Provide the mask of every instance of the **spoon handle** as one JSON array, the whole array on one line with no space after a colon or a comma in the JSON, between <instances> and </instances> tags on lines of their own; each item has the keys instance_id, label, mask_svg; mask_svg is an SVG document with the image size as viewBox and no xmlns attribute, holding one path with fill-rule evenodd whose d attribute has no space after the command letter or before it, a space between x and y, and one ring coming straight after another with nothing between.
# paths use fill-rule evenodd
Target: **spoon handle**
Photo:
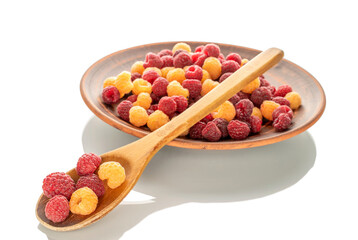
<instances>
[{"instance_id":1,"label":"spoon handle","mask_svg":"<svg viewBox=\"0 0 358 240\"><path fill-rule=\"evenodd\" d=\"M127 145L129 150L133 148L137 148L137 151L128 151L129 152L135 152L135 154L139 154L139 152L144 152L145 163L146 165L155 153L169 142L188 129L207 115L212 112L242 89L249 83L261 75L276 64L282 59L284 54L282 50L275 48L271 48L259 54L246 64L235 72L224 81L208 93L193 105L169 122L150 134L131 144ZM138 147L140 144L142 151L138 151Z\"/></svg>"}]
</instances>

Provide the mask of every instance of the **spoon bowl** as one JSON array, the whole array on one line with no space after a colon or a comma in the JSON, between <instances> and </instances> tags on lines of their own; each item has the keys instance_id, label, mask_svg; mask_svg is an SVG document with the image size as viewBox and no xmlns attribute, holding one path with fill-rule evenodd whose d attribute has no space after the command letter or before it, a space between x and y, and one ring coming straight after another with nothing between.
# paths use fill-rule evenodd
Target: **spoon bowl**
<instances>
[{"instance_id":1,"label":"spoon bowl","mask_svg":"<svg viewBox=\"0 0 358 240\"><path fill-rule=\"evenodd\" d=\"M36 215L41 224L50 229L58 231L68 231L78 229L86 226L100 219L118 205L135 185L147 165L153 156L164 146L172 140L188 129L201 119L218 107L224 102L246 86L250 82L261 75L281 60L283 56L282 50L276 48L272 48L261 53L234 73L218 86L211 91L189 108L172 120L155 131L134 142L114 150L101 155L102 162L113 161L117 161L124 167L126 174L126 180L122 185L115 189L110 189L106 186L106 192L99 200L97 208L91 215L83 216L70 213L69 217L64 221L60 223L54 223L47 219L45 215L45 208L48 198L43 195L40 196L36 208ZM79 177L74 168L67 173L76 181Z\"/></svg>"}]
</instances>

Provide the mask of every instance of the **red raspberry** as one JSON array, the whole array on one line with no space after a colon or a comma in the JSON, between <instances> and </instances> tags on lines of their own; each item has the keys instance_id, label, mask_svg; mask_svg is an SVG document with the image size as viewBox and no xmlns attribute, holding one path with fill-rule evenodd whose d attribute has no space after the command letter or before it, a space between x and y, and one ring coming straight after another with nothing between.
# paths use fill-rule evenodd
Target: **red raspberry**
<instances>
[{"instance_id":1,"label":"red raspberry","mask_svg":"<svg viewBox=\"0 0 358 240\"><path fill-rule=\"evenodd\" d=\"M152 114L153 112L154 114L154 110L150 109L147 109L147 112L148 116Z\"/></svg>"},{"instance_id":2,"label":"red raspberry","mask_svg":"<svg viewBox=\"0 0 358 240\"><path fill-rule=\"evenodd\" d=\"M272 100L273 101L281 105L285 105L290 106L290 104L289 100L285 99L287 98L281 97L276 97L272 98Z\"/></svg>"},{"instance_id":3,"label":"red raspberry","mask_svg":"<svg viewBox=\"0 0 358 240\"><path fill-rule=\"evenodd\" d=\"M154 104L152 105L151 105L149 109L153 111L159 110L158 109L158 104Z\"/></svg>"},{"instance_id":4,"label":"red raspberry","mask_svg":"<svg viewBox=\"0 0 358 240\"><path fill-rule=\"evenodd\" d=\"M292 90L291 86L287 85L282 85L278 87L274 94L274 97L280 96L281 97L285 97L286 94L290 92L292 92Z\"/></svg>"},{"instance_id":5,"label":"red raspberry","mask_svg":"<svg viewBox=\"0 0 358 240\"><path fill-rule=\"evenodd\" d=\"M141 78L141 74L136 72L132 73L131 74L131 81L133 82L135 79L140 78Z\"/></svg>"},{"instance_id":6,"label":"red raspberry","mask_svg":"<svg viewBox=\"0 0 358 240\"><path fill-rule=\"evenodd\" d=\"M232 60L229 60L222 63L222 74L229 72L234 72L240 68L240 65L236 62Z\"/></svg>"},{"instance_id":7,"label":"red raspberry","mask_svg":"<svg viewBox=\"0 0 358 240\"><path fill-rule=\"evenodd\" d=\"M187 89L189 90L189 94L190 98L194 99L195 98L201 95L202 86L201 81L194 79L187 79L183 81L182 86Z\"/></svg>"},{"instance_id":8,"label":"red raspberry","mask_svg":"<svg viewBox=\"0 0 358 240\"><path fill-rule=\"evenodd\" d=\"M201 55L197 57L197 59L194 63L194 65L197 65L201 67L203 66L204 62L208 56L204 54L201 54Z\"/></svg>"},{"instance_id":9,"label":"red raspberry","mask_svg":"<svg viewBox=\"0 0 358 240\"><path fill-rule=\"evenodd\" d=\"M45 217L55 223L63 222L68 216L70 211L69 203L65 196L57 195L53 197L47 202L47 203L45 207Z\"/></svg>"},{"instance_id":10,"label":"red raspberry","mask_svg":"<svg viewBox=\"0 0 358 240\"><path fill-rule=\"evenodd\" d=\"M152 104L158 103L160 99L160 97L156 95L156 94L152 92L150 95L150 96L152 100Z\"/></svg>"},{"instance_id":11,"label":"red raspberry","mask_svg":"<svg viewBox=\"0 0 358 240\"><path fill-rule=\"evenodd\" d=\"M274 128L278 131L282 131L288 129L291 124L291 119L289 115L290 114L284 113L280 113L278 117L276 117L272 124Z\"/></svg>"},{"instance_id":12,"label":"red raspberry","mask_svg":"<svg viewBox=\"0 0 358 240\"><path fill-rule=\"evenodd\" d=\"M167 49L162 49L164 50L161 50L158 54L159 57L168 56L172 56L173 54L171 50Z\"/></svg>"},{"instance_id":13,"label":"red raspberry","mask_svg":"<svg viewBox=\"0 0 358 240\"><path fill-rule=\"evenodd\" d=\"M218 45L214 44L207 44L207 46L206 44L202 50L203 53L209 57L214 57L218 58L220 53L220 49Z\"/></svg>"},{"instance_id":14,"label":"red raspberry","mask_svg":"<svg viewBox=\"0 0 358 240\"><path fill-rule=\"evenodd\" d=\"M171 119L179 115L180 114L176 112L172 114L168 117Z\"/></svg>"},{"instance_id":15,"label":"red raspberry","mask_svg":"<svg viewBox=\"0 0 358 240\"><path fill-rule=\"evenodd\" d=\"M249 120L250 116L251 116L254 105L249 99L242 99L235 105L236 111L236 118L241 121L245 121L245 122Z\"/></svg>"},{"instance_id":16,"label":"red raspberry","mask_svg":"<svg viewBox=\"0 0 358 240\"><path fill-rule=\"evenodd\" d=\"M176 102L177 106L177 112L181 113L181 112L185 111L188 107L188 100L183 96L172 96L171 98Z\"/></svg>"},{"instance_id":17,"label":"red raspberry","mask_svg":"<svg viewBox=\"0 0 358 240\"><path fill-rule=\"evenodd\" d=\"M167 94L167 87L169 84L170 83L166 79L162 77L158 77L153 83L152 87L152 91L155 95L159 97L166 96Z\"/></svg>"},{"instance_id":18,"label":"red raspberry","mask_svg":"<svg viewBox=\"0 0 358 240\"><path fill-rule=\"evenodd\" d=\"M198 101L203 97L201 95L193 99L190 98L189 101L190 104L188 105L190 106L194 104L194 103Z\"/></svg>"},{"instance_id":19,"label":"red raspberry","mask_svg":"<svg viewBox=\"0 0 358 240\"><path fill-rule=\"evenodd\" d=\"M195 53L199 53L202 52L202 51L204 47L204 45L201 45L195 48Z\"/></svg>"},{"instance_id":20,"label":"red raspberry","mask_svg":"<svg viewBox=\"0 0 358 240\"><path fill-rule=\"evenodd\" d=\"M259 117L255 116L250 116L249 122L251 133L256 133L260 132L262 124L262 120Z\"/></svg>"},{"instance_id":21,"label":"red raspberry","mask_svg":"<svg viewBox=\"0 0 358 240\"><path fill-rule=\"evenodd\" d=\"M241 98L239 99L249 99L250 97L250 95L241 91L236 94Z\"/></svg>"},{"instance_id":22,"label":"red raspberry","mask_svg":"<svg viewBox=\"0 0 358 240\"><path fill-rule=\"evenodd\" d=\"M71 195L75 190L75 183L73 179L68 175L66 173L60 172L50 173L43 181L43 185L42 186L44 195L49 198L51 198L55 196L56 195L62 195L66 197L68 199L70 199Z\"/></svg>"},{"instance_id":23,"label":"red raspberry","mask_svg":"<svg viewBox=\"0 0 358 240\"><path fill-rule=\"evenodd\" d=\"M95 171L99 166L101 162L101 157L98 156L98 155L91 153L85 153L78 159L76 170L78 175L81 176L91 174L95 172Z\"/></svg>"},{"instance_id":24,"label":"red raspberry","mask_svg":"<svg viewBox=\"0 0 358 240\"><path fill-rule=\"evenodd\" d=\"M232 72L227 72L223 74L222 74L220 78L219 77L219 81L220 83L227 79L228 77L232 75Z\"/></svg>"},{"instance_id":25,"label":"red raspberry","mask_svg":"<svg viewBox=\"0 0 358 240\"><path fill-rule=\"evenodd\" d=\"M174 67L177 68L182 68L186 66L189 66L193 64L191 57L186 51L180 53L174 57Z\"/></svg>"},{"instance_id":26,"label":"red raspberry","mask_svg":"<svg viewBox=\"0 0 358 240\"><path fill-rule=\"evenodd\" d=\"M174 66L173 61L173 57L168 55L164 55L166 56L161 57L161 59L163 62L162 68L167 67L172 67Z\"/></svg>"},{"instance_id":27,"label":"red raspberry","mask_svg":"<svg viewBox=\"0 0 358 240\"><path fill-rule=\"evenodd\" d=\"M191 55L193 63L195 63L198 59L199 57L204 55L206 55L200 52L195 52L197 53L194 53Z\"/></svg>"},{"instance_id":28,"label":"red raspberry","mask_svg":"<svg viewBox=\"0 0 358 240\"><path fill-rule=\"evenodd\" d=\"M234 95L233 97L228 100L234 105L234 106L241 100L239 96L238 95Z\"/></svg>"},{"instance_id":29,"label":"red raspberry","mask_svg":"<svg viewBox=\"0 0 358 240\"><path fill-rule=\"evenodd\" d=\"M226 61L225 57L221 52L218 57L219 60L221 64Z\"/></svg>"},{"instance_id":30,"label":"red raspberry","mask_svg":"<svg viewBox=\"0 0 358 240\"><path fill-rule=\"evenodd\" d=\"M260 107L263 101L267 100L271 100L272 96L272 94L269 88L265 87L260 87L256 89L252 92L250 99L254 104L256 107Z\"/></svg>"},{"instance_id":31,"label":"red raspberry","mask_svg":"<svg viewBox=\"0 0 358 240\"><path fill-rule=\"evenodd\" d=\"M98 198L104 195L105 191L104 185L103 183L96 174L89 174L91 175L82 176L79 178L76 184L76 190L81 188L86 187L90 188L96 194Z\"/></svg>"},{"instance_id":32,"label":"red raspberry","mask_svg":"<svg viewBox=\"0 0 358 240\"><path fill-rule=\"evenodd\" d=\"M163 62L159 56L151 52L148 52L145 58L145 62L143 63L143 67L145 68L149 67L153 67L162 68Z\"/></svg>"},{"instance_id":33,"label":"red raspberry","mask_svg":"<svg viewBox=\"0 0 358 240\"><path fill-rule=\"evenodd\" d=\"M153 70L148 70L150 71L145 71L142 76L143 79L151 83L151 84L159 77L161 76L157 73L157 72Z\"/></svg>"},{"instance_id":34,"label":"red raspberry","mask_svg":"<svg viewBox=\"0 0 358 240\"><path fill-rule=\"evenodd\" d=\"M208 115L204 117L204 118L199 121L201 121L205 123L207 123L215 119L213 118L212 114L208 114Z\"/></svg>"},{"instance_id":35,"label":"red raspberry","mask_svg":"<svg viewBox=\"0 0 358 240\"><path fill-rule=\"evenodd\" d=\"M102 92L102 99L104 103L109 104L113 104L118 102L120 98L120 94L117 88L113 86L109 86L105 88L104 88Z\"/></svg>"},{"instance_id":36,"label":"red raspberry","mask_svg":"<svg viewBox=\"0 0 358 240\"><path fill-rule=\"evenodd\" d=\"M124 99L117 107L117 113L119 117L120 118L125 121L129 122L129 111L132 107L133 105L131 101L125 100Z\"/></svg>"},{"instance_id":37,"label":"red raspberry","mask_svg":"<svg viewBox=\"0 0 358 240\"><path fill-rule=\"evenodd\" d=\"M175 100L170 97L162 97L159 102L158 107L158 109L165 113L165 114L169 116L176 112L177 108L177 105Z\"/></svg>"},{"instance_id":38,"label":"red raspberry","mask_svg":"<svg viewBox=\"0 0 358 240\"><path fill-rule=\"evenodd\" d=\"M188 52L186 50L180 49L178 50L176 50L173 55L173 58L177 56L178 54L184 52Z\"/></svg>"},{"instance_id":39,"label":"red raspberry","mask_svg":"<svg viewBox=\"0 0 358 240\"><path fill-rule=\"evenodd\" d=\"M275 92L276 92L276 88L275 87L271 85L271 86L268 87L270 90L273 96L274 96Z\"/></svg>"},{"instance_id":40,"label":"red raspberry","mask_svg":"<svg viewBox=\"0 0 358 240\"><path fill-rule=\"evenodd\" d=\"M201 80L203 76L203 72L201 67L196 65L193 65L189 67L185 72L185 78L188 79L196 79L201 81Z\"/></svg>"},{"instance_id":41,"label":"red raspberry","mask_svg":"<svg viewBox=\"0 0 358 240\"><path fill-rule=\"evenodd\" d=\"M137 101L137 99L138 95L132 95L128 96L126 100L127 100L133 103Z\"/></svg>"},{"instance_id":42,"label":"red raspberry","mask_svg":"<svg viewBox=\"0 0 358 240\"><path fill-rule=\"evenodd\" d=\"M222 134L220 130L214 122L208 122L205 127L202 131L202 135L204 138L205 139L212 142L220 140Z\"/></svg>"},{"instance_id":43,"label":"red raspberry","mask_svg":"<svg viewBox=\"0 0 358 240\"><path fill-rule=\"evenodd\" d=\"M231 121L230 121L227 127L228 132L231 138L235 139L236 140L241 140L247 138L250 132L250 129L246 123L238 120L233 120Z\"/></svg>"},{"instance_id":44,"label":"red raspberry","mask_svg":"<svg viewBox=\"0 0 358 240\"><path fill-rule=\"evenodd\" d=\"M226 138L228 135L227 127L229 123L226 119L222 118L216 118L211 122L214 122L221 132L222 136L222 138Z\"/></svg>"},{"instance_id":45,"label":"red raspberry","mask_svg":"<svg viewBox=\"0 0 358 240\"><path fill-rule=\"evenodd\" d=\"M265 78L259 77L260 81L260 87L269 87L270 85L270 84Z\"/></svg>"},{"instance_id":46,"label":"red raspberry","mask_svg":"<svg viewBox=\"0 0 358 240\"><path fill-rule=\"evenodd\" d=\"M278 107L273 111L272 116L273 120L275 120L279 115L283 113L288 114L291 120L293 117L293 112L291 108L285 105L282 105Z\"/></svg>"},{"instance_id":47,"label":"red raspberry","mask_svg":"<svg viewBox=\"0 0 358 240\"><path fill-rule=\"evenodd\" d=\"M236 53L231 53L227 55L226 60L232 60L236 62L241 66L241 63L242 59L240 55Z\"/></svg>"},{"instance_id":48,"label":"red raspberry","mask_svg":"<svg viewBox=\"0 0 358 240\"><path fill-rule=\"evenodd\" d=\"M191 127L189 131L189 135L191 139L203 139L203 137L202 132L206 125L206 123L200 121L200 122L197 123Z\"/></svg>"}]
</instances>

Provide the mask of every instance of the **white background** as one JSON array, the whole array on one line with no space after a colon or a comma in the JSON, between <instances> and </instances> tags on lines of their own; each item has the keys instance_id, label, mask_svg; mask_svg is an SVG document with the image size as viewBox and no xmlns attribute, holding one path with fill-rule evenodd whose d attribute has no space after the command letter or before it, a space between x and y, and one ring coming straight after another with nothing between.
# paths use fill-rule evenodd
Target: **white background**
<instances>
[{"instance_id":1,"label":"white background","mask_svg":"<svg viewBox=\"0 0 358 240\"><path fill-rule=\"evenodd\" d=\"M357 81L357 29L358 15L353 1L154 1L1 1L0 6L0 41L1 123L0 128L2 169L1 174L1 197L2 239L174 239L357 239L357 205L358 201L357 192L358 174L356 128L358 86ZM148 213L142 213L143 204L132 204L130 208L119 207L104 219L85 229L69 233L56 233L40 227L35 216L36 201L41 192L42 179L49 173L56 171L66 171L74 167L78 157L83 153L82 132L93 115L83 102L79 90L80 77L90 65L102 57L118 50L147 43L179 40L206 41L234 44L263 50L274 46L285 50L285 58L303 67L320 81L327 95L327 107L323 116L309 131L316 145L317 154L312 169L296 183L282 191L268 190L264 197L253 197L246 201L227 199L222 200L219 189L216 198L202 197L200 201L185 194L185 203L164 203L156 209L145 208ZM293 157L306 151L295 147L295 140L287 144ZM126 200L143 200L147 197L133 192ZM104 144L103 137L98 139L99 150L114 146ZM178 198L184 198L180 191L174 191ZM255 156L255 148L246 154ZM176 152L171 148L165 148L167 153L171 151ZM274 154L268 147L267 155ZM162 201L168 195L162 192ZM96 138L90 143L96 145Z\"/></svg>"}]
</instances>

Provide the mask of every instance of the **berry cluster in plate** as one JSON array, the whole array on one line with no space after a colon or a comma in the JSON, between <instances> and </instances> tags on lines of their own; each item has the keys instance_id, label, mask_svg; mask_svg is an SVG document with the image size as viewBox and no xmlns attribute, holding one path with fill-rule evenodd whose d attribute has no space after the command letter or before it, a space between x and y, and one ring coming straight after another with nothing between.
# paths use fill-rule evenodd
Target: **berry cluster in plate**
<instances>
[{"instance_id":1,"label":"berry cluster in plate","mask_svg":"<svg viewBox=\"0 0 358 240\"><path fill-rule=\"evenodd\" d=\"M125 180L125 169L117 162L111 162L111 161L102 163L101 157L91 153L86 153L80 157L77 163L76 172L79 177L76 183L71 177L71 176L63 172L55 172L47 175L43 181L42 187L44 196L48 198L45 208L45 216L50 220L55 223L63 222L68 217L70 213L82 215L88 215L95 211L99 201L105 193L106 189L105 185L102 181L107 181L108 187L112 189L119 187Z\"/></svg>"},{"instance_id":2,"label":"berry cluster in plate","mask_svg":"<svg viewBox=\"0 0 358 240\"><path fill-rule=\"evenodd\" d=\"M212 43L196 47L193 53L190 45L183 43L176 43L172 50L164 49L157 53L148 52L144 61L136 61L131 67L130 71L124 71L115 76L105 79L103 83L102 99L104 103L114 107L119 118L137 127L146 127L153 131L159 128L184 111L222 82L250 60L241 57L238 53L229 53L226 57L222 54L218 45ZM228 138L239 140L245 139L251 134L256 134L260 132L263 122L272 122L272 126L278 131L284 131L292 125L293 111L299 108L301 104L301 98L299 94L293 91L290 85L273 86L263 75L250 83L234 96L224 103L220 107L197 123L181 136L193 139L212 141L218 141Z\"/></svg>"}]
</instances>

